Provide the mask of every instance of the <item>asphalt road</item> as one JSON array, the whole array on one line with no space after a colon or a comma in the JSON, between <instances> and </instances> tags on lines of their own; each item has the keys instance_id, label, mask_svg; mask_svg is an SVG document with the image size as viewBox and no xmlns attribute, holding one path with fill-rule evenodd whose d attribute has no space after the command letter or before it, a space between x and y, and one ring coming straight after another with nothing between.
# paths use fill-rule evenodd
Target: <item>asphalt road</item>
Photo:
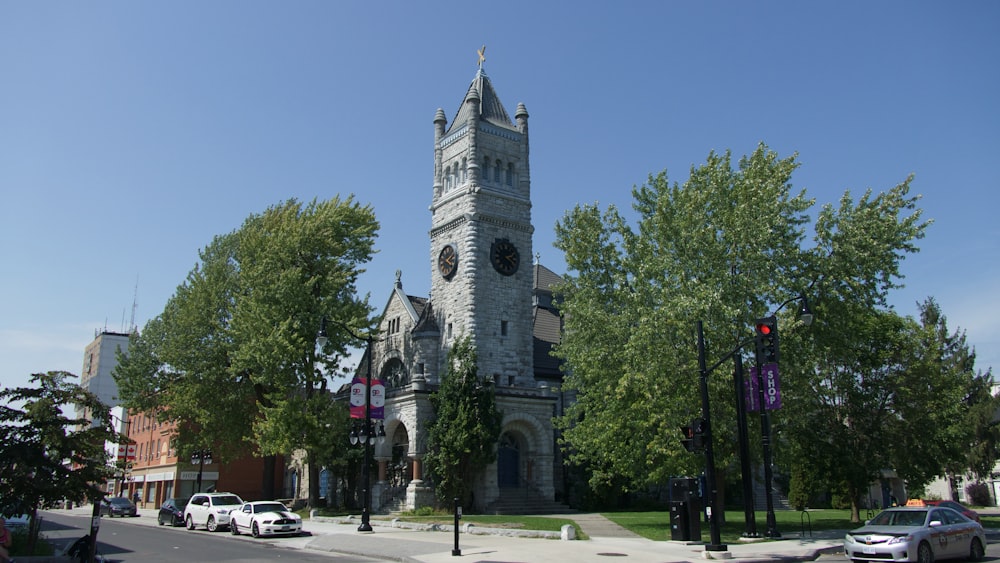
<instances>
[{"instance_id":1,"label":"asphalt road","mask_svg":"<svg viewBox=\"0 0 1000 563\"><path fill-rule=\"evenodd\" d=\"M189 531L182 527L155 526L155 518L141 517L153 521L139 523L136 519L102 518L98 536L98 551L110 562L158 563L165 562L224 562L228 561L263 562L279 559L307 562L372 563L382 560L349 555L301 550L283 546L283 542L293 542L296 538L279 538L255 539L248 536L233 537L226 531L211 533L204 531ZM60 550L89 532L90 518L47 511L42 514L41 533Z\"/></svg>"}]
</instances>

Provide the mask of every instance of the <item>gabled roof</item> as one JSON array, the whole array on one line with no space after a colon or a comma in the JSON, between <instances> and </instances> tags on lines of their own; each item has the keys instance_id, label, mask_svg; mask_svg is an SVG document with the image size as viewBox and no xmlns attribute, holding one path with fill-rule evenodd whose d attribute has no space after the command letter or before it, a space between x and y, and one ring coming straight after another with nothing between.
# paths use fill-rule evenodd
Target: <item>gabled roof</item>
<instances>
[{"instance_id":1,"label":"gabled roof","mask_svg":"<svg viewBox=\"0 0 1000 563\"><path fill-rule=\"evenodd\" d=\"M479 119L501 127L516 129L494 89L489 78L481 68L472 82L449 128L448 132L465 125L470 117L473 105L466 102L473 98L479 98Z\"/></svg>"}]
</instances>

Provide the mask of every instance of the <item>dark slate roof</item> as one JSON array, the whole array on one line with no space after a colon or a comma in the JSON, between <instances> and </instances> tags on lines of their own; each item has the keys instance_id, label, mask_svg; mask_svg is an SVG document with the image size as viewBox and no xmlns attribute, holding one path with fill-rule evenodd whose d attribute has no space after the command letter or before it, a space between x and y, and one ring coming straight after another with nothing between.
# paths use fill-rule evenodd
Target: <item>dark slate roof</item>
<instances>
[{"instance_id":1,"label":"dark slate roof","mask_svg":"<svg viewBox=\"0 0 1000 563\"><path fill-rule=\"evenodd\" d=\"M448 132L455 128L464 126L468 120L472 111L472 105L467 103L469 99L474 97L480 100L480 120L499 126L511 129L516 129L494 89L490 80L480 68L468 90L449 128Z\"/></svg>"},{"instance_id":2,"label":"dark slate roof","mask_svg":"<svg viewBox=\"0 0 1000 563\"><path fill-rule=\"evenodd\" d=\"M414 302L414 308L421 312L419 319L411 331L412 333L433 332L439 332L439 328L436 321L433 311L433 305L425 298L419 298L410 296L411 301L419 301L421 304L419 310Z\"/></svg>"},{"instance_id":3,"label":"dark slate roof","mask_svg":"<svg viewBox=\"0 0 1000 563\"><path fill-rule=\"evenodd\" d=\"M406 295L416 313L419 318L423 316L424 310L428 305L429 299L425 297L417 297L410 295Z\"/></svg>"},{"instance_id":4,"label":"dark slate roof","mask_svg":"<svg viewBox=\"0 0 1000 563\"><path fill-rule=\"evenodd\" d=\"M560 361L551 355L551 351L554 345L560 341L562 329L561 319L558 312L553 305L552 285L562 281L561 277L542 265L536 264L534 268L534 301L533 338L534 344L533 357L535 375L560 375Z\"/></svg>"}]
</instances>

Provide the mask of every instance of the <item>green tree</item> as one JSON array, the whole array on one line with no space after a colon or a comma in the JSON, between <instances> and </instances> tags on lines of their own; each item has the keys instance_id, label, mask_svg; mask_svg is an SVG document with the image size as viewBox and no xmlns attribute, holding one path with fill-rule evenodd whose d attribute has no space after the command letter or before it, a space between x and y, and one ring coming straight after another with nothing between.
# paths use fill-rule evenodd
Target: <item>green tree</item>
<instances>
[{"instance_id":1,"label":"green tree","mask_svg":"<svg viewBox=\"0 0 1000 563\"><path fill-rule=\"evenodd\" d=\"M223 461L245 453L248 446L271 461L264 479L265 491L273 484L273 455L303 448L309 453L310 470L318 477L316 453L325 447L334 406L326 383L347 353L350 335L332 330L322 351L317 349L316 336L324 316L349 327L368 323L369 305L355 294L361 264L370 260L378 225L370 207L341 199L305 204L291 200L248 218L239 230L216 238L200 255L201 260L158 317L149 323L133 343L115 373L126 406L156 412L162 421L180 422L176 443L181 453L211 446ZM318 478L310 479L310 504L316 506Z\"/></svg>"},{"instance_id":2,"label":"green tree","mask_svg":"<svg viewBox=\"0 0 1000 563\"><path fill-rule=\"evenodd\" d=\"M478 377L475 349L469 337L459 339L449 353L448 369L442 378L440 386L430 397L434 412L434 419L428 427L428 451L426 455L428 470L434 480L435 492L439 502L447 506L453 498L458 498L463 506L471 506L475 480L481 478L485 467L496 460L496 448L502 428L502 414L496 407L494 386L488 381L484 381Z\"/></svg>"},{"instance_id":3,"label":"green tree","mask_svg":"<svg viewBox=\"0 0 1000 563\"><path fill-rule=\"evenodd\" d=\"M4 389L0 392L0 515L30 514L34 518L39 507L64 499L79 503L86 498L97 499L103 495L100 485L113 475L114 469L105 448L105 441L118 442L119 436L114 429L109 410L95 395L68 380L77 376L60 370L31 375L31 387ZM72 409L76 412L83 412L87 418L67 418L63 411ZM29 553L37 538L35 529L29 539Z\"/></svg>"},{"instance_id":4,"label":"green tree","mask_svg":"<svg viewBox=\"0 0 1000 563\"><path fill-rule=\"evenodd\" d=\"M627 492L666 482L670 476L698 472L704 461L681 448L678 429L700 413L694 321L703 320L710 364L740 346L751 335L754 318L764 316L808 288L820 325L834 332L839 321L825 316L847 305L859 311L885 307L885 295L899 279L899 263L925 229L906 182L873 198L870 191L857 203L846 193L838 208L825 206L816 221L812 248L808 248L805 231L813 201L792 190L791 175L798 165L794 156L782 159L763 145L734 165L729 154L711 154L682 185L670 185L664 172L633 190L636 229L612 206L603 213L594 205L576 206L556 225L556 246L564 251L571 274L561 288L566 334L556 353L566 361L565 389L576 392L577 400L558 421L569 461L589 470L591 487ZM797 323L790 308L780 312L783 403L792 404L820 379L818 356L811 343L821 337ZM735 445L734 394L728 364L709 378L716 462L720 483L733 463ZM777 443L796 444L798 439L784 419L792 417L785 408L772 413ZM823 468L810 468L806 475L819 474ZM785 452L799 451L787 444Z\"/></svg>"},{"instance_id":5,"label":"green tree","mask_svg":"<svg viewBox=\"0 0 1000 563\"><path fill-rule=\"evenodd\" d=\"M1000 432L994 421L1000 401L992 395L992 376L989 370L984 374L975 372L975 354L968 345L963 331L948 332L947 319L934 299L929 298L920 304L920 327L917 336L919 342L913 368L917 380L929 386L924 400L910 402L926 410L927 421L923 427L913 427L895 444L901 451L900 467L905 467L907 471L924 470L916 475L905 474L907 481L919 488L935 477L945 474L950 478L970 474L977 479L988 479L997 461ZM919 453L923 450L923 459L915 459L908 447L933 435L937 437L933 442L938 451L927 451L927 447L914 449Z\"/></svg>"}]
</instances>

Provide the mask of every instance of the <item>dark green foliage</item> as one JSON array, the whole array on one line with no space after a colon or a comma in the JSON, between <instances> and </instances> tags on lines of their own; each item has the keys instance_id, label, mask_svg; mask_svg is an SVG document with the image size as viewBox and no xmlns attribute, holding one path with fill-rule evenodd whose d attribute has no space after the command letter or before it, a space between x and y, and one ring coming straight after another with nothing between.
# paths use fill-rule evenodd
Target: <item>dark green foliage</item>
<instances>
[{"instance_id":1,"label":"dark green foliage","mask_svg":"<svg viewBox=\"0 0 1000 563\"><path fill-rule=\"evenodd\" d=\"M496 448L502 428L502 414L496 408L494 385L478 378L476 352L468 337L458 341L448 354L448 369L442 378L440 386L430 397L434 412L434 420L428 427L428 452L425 459L434 482L436 495L441 506L450 506L453 498L458 498L462 506L472 506L472 490L486 467L496 460Z\"/></svg>"},{"instance_id":2,"label":"dark green foliage","mask_svg":"<svg viewBox=\"0 0 1000 563\"><path fill-rule=\"evenodd\" d=\"M100 485L113 475L114 469L105 448L105 441L119 442L107 407L93 394L68 379L77 377L63 370L31 375L30 382L35 386L0 390L0 515L28 514L34 516L37 509L63 499L78 503L87 498L93 499L101 496ZM83 410L84 418L68 418L63 410L76 412L76 406Z\"/></svg>"}]
</instances>

